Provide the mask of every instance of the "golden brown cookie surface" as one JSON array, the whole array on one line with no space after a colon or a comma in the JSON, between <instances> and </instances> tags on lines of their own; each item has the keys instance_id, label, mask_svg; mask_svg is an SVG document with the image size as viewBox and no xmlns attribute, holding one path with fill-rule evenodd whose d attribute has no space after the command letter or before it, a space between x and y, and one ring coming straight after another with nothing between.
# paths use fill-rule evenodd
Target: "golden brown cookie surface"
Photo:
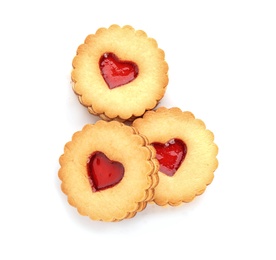
<instances>
[{"instance_id":1,"label":"golden brown cookie surface","mask_svg":"<svg viewBox=\"0 0 276 260\"><path fill-rule=\"evenodd\" d=\"M182 202L189 202L196 196L202 194L205 190L207 185L211 183L214 176L214 172L218 165L217 157L218 149L214 141L214 136L212 132L206 129L205 124L200 120L195 118L193 114L189 112L183 112L178 108L173 108L169 109L162 107L154 111L147 111L142 118L137 119L133 122L133 126L141 133L146 135L150 143L155 147L157 155L156 156L160 164L159 177L159 181L158 185L155 189L154 201L159 205L164 205L169 204L173 206L178 205Z\"/></svg>"},{"instance_id":2,"label":"golden brown cookie surface","mask_svg":"<svg viewBox=\"0 0 276 260\"><path fill-rule=\"evenodd\" d=\"M139 134L134 128L115 121L107 122L101 120L93 125L88 124L80 131L74 134L71 141L66 144L64 148L64 153L60 158L60 164L59 177L62 182L61 186L63 192L67 195L69 203L76 208L81 215L85 215L95 220L110 221L118 221L127 218L131 218L138 212L144 209L148 201L152 199L154 192L154 187L157 185L158 177L157 173L159 165L155 158L155 150L148 143L147 139Z\"/></svg>"},{"instance_id":3,"label":"golden brown cookie surface","mask_svg":"<svg viewBox=\"0 0 276 260\"><path fill-rule=\"evenodd\" d=\"M140 116L146 111L154 108L158 102L164 95L168 82L168 65L164 59L165 55L163 50L158 47L157 43L153 38L149 38L145 32L140 30L135 30L130 26L121 27L117 25L113 25L108 28L99 28L95 34L88 35L84 43L78 47L77 54L73 60L73 69L71 74L74 92L78 95L80 102L87 107L89 112L99 116L103 119L108 121L114 119L121 121L132 119Z\"/></svg>"}]
</instances>

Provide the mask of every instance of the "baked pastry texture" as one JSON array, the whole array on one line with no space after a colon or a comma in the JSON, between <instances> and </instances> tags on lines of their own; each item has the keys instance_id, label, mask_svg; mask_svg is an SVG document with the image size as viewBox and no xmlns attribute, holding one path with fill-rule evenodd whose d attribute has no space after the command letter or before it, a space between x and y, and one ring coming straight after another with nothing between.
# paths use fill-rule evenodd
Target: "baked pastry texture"
<instances>
[{"instance_id":1,"label":"baked pastry texture","mask_svg":"<svg viewBox=\"0 0 276 260\"><path fill-rule=\"evenodd\" d=\"M214 141L214 136L212 132L207 130L203 121L195 118L191 112L183 112L177 107L168 109L164 107L160 107L155 111L149 111L144 114L143 118L138 118L133 122L133 126L141 133L147 136L148 140L156 148L156 157L160 164L159 177L159 181L158 185L155 189L155 194L153 199L155 203L162 206L168 204L175 207L183 202L189 202L193 200L195 196L202 194L205 190L207 185L211 183L213 179L215 171L218 165L218 161L216 157L218 152L218 148Z\"/></svg>"},{"instance_id":2,"label":"baked pastry texture","mask_svg":"<svg viewBox=\"0 0 276 260\"><path fill-rule=\"evenodd\" d=\"M82 130L77 132L72 136L72 140L65 145L64 150L64 154L60 156L60 169L58 174L61 181L61 187L63 192L67 195L69 204L77 208L78 212L82 215L89 216L92 220L111 221L118 221L135 216L137 212L143 210L154 195L154 189L158 182L158 174L159 164L155 157L155 149L150 145L145 137L141 135L132 127L116 121L108 122L100 120L94 124L88 124L84 126Z\"/></svg>"},{"instance_id":3,"label":"baked pastry texture","mask_svg":"<svg viewBox=\"0 0 276 260\"><path fill-rule=\"evenodd\" d=\"M95 34L88 35L83 43L77 48L77 53L72 62L73 68L71 75L74 91L78 96L80 103L87 107L90 113L99 116L103 119L109 121L114 119L120 121L131 120L144 114L146 111L154 108L164 95L168 82L168 65L165 59L164 51L159 48L157 42L153 38L149 38L145 32L141 30L136 30L132 27L128 25L121 27L117 25L113 25L108 28L101 28L97 30Z\"/></svg>"}]
</instances>

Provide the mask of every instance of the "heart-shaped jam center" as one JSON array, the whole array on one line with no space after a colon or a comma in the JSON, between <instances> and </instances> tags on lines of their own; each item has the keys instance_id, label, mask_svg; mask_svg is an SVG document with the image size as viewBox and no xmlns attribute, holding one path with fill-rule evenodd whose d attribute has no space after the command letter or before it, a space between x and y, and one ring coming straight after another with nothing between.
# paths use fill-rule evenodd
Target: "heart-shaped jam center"
<instances>
[{"instance_id":1,"label":"heart-shaped jam center","mask_svg":"<svg viewBox=\"0 0 276 260\"><path fill-rule=\"evenodd\" d=\"M138 73L138 66L134 63L130 61L121 61L115 54L111 53L106 53L101 56L101 57L99 61L99 65L101 72L102 75L110 90L111 89L112 89L126 84L132 81L137 77Z\"/></svg>"},{"instance_id":2,"label":"heart-shaped jam center","mask_svg":"<svg viewBox=\"0 0 276 260\"><path fill-rule=\"evenodd\" d=\"M87 163L87 168L89 180L93 191L94 192L102 190L113 187L114 186L120 182L124 175L124 168L122 164L120 162L112 161L103 153L101 152L94 152L90 157Z\"/></svg>"},{"instance_id":3,"label":"heart-shaped jam center","mask_svg":"<svg viewBox=\"0 0 276 260\"><path fill-rule=\"evenodd\" d=\"M159 162L160 166L160 171L169 176L173 176L178 169L185 158L187 152L187 148L185 143L182 140L178 139L172 139L170 140L164 144L156 142L151 144L155 147L156 153L156 157Z\"/></svg>"}]
</instances>

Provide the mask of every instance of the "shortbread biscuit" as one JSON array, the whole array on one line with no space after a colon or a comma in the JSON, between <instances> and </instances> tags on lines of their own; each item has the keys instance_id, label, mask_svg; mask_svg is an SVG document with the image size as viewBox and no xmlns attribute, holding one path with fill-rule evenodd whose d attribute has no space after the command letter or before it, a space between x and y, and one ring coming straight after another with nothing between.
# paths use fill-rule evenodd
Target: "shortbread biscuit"
<instances>
[{"instance_id":1,"label":"shortbread biscuit","mask_svg":"<svg viewBox=\"0 0 276 260\"><path fill-rule=\"evenodd\" d=\"M159 205L164 205L168 204L174 206L181 204L183 202L190 202L196 196L202 194L205 190L207 185L211 183L214 176L214 172L218 166L218 162L216 157L218 152L218 148L214 141L214 136L212 132L206 129L204 122L195 118L191 112L183 112L178 108L173 108L169 109L161 107L154 111L149 111L144 114L143 118L138 118L133 122L133 126L141 133L147 136L148 140L156 148L156 156L160 164L159 177L159 184L155 189L154 202Z\"/></svg>"},{"instance_id":2,"label":"shortbread biscuit","mask_svg":"<svg viewBox=\"0 0 276 260\"><path fill-rule=\"evenodd\" d=\"M92 220L111 221L118 221L135 216L136 213L143 210L154 195L154 189L158 182L158 174L159 164L155 157L155 149L150 145L145 137L141 135L132 127L116 121L108 122L101 120L94 124L88 124L84 126L82 130L74 134L71 141L66 144L64 148L64 153L60 158L60 169L58 175L62 182L61 187L63 192L67 195L69 204L77 208L78 212L82 215L89 216Z\"/></svg>"},{"instance_id":3,"label":"shortbread biscuit","mask_svg":"<svg viewBox=\"0 0 276 260\"><path fill-rule=\"evenodd\" d=\"M114 119L120 121L131 120L144 114L145 111L153 109L164 95L168 82L168 65L165 59L164 51L159 48L155 39L149 38L145 32L141 30L135 30L129 25L122 27L117 25L113 25L108 28L100 28L93 34L87 36L84 43L78 47L77 53L72 62L73 68L71 75L74 91L77 95L81 104L88 108L89 113L99 116L103 119L109 121Z\"/></svg>"}]
</instances>

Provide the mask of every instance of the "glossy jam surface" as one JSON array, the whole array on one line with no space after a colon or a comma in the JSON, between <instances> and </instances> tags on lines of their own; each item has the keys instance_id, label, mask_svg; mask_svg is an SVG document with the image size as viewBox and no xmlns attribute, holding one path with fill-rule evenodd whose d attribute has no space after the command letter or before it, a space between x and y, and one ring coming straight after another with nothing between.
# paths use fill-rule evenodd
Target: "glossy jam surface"
<instances>
[{"instance_id":1,"label":"glossy jam surface","mask_svg":"<svg viewBox=\"0 0 276 260\"><path fill-rule=\"evenodd\" d=\"M120 182L124 175L124 168L122 164L120 162L112 161L103 153L101 152L94 152L90 157L87 163L87 170L89 179L93 192L99 191L102 190L113 187L114 186Z\"/></svg>"},{"instance_id":2,"label":"glossy jam surface","mask_svg":"<svg viewBox=\"0 0 276 260\"><path fill-rule=\"evenodd\" d=\"M102 75L109 88L112 89L126 84L132 81L137 77L138 73L138 66L134 63L130 61L121 61L115 54L111 53L106 53L100 58L99 63L99 65L101 72Z\"/></svg>"},{"instance_id":3,"label":"glossy jam surface","mask_svg":"<svg viewBox=\"0 0 276 260\"><path fill-rule=\"evenodd\" d=\"M187 149L186 145L182 140L178 139L172 139L170 140L164 144L160 143L152 143L156 151L156 157L159 162L160 166L160 171L169 176L173 176L178 169L185 158L187 151Z\"/></svg>"}]
</instances>

